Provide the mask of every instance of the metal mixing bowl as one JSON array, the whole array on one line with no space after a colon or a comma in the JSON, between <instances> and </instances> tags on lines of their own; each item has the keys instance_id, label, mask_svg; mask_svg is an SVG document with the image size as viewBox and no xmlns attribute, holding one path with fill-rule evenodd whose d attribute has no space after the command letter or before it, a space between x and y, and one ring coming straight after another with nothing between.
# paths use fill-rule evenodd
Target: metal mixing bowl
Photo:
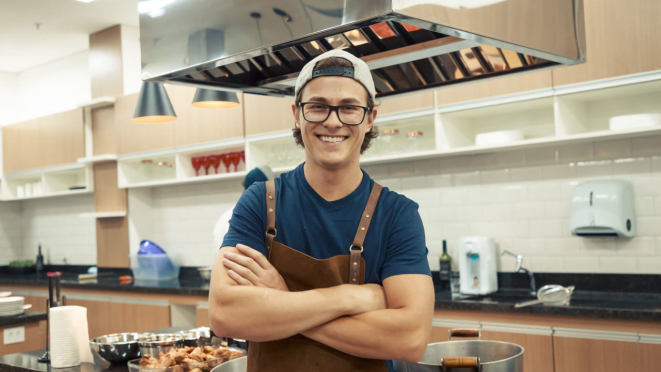
<instances>
[{"instance_id":1,"label":"metal mixing bowl","mask_svg":"<svg viewBox=\"0 0 661 372\"><path fill-rule=\"evenodd\" d=\"M193 329L186 331L182 331L178 333L184 338L184 346L192 346L194 347L202 345L213 345L212 338L217 339L212 333L210 327L201 327ZM219 346L221 342L217 342L219 343L214 346Z\"/></svg>"},{"instance_id":2,"label":"metal mixing bowl","mask_svg":"<svg viewBox=\"0 0 661 372\"><path fill-rule=\"evenodd\" d=\"M91 348L103 359L111 363L125 363L131 359L140 358L141 355L137 340L141 337L148 335L143 333L119 333L101 336L90 341Z\"/></svg>"},{"instance_id":3,"label":"metal mixing bowl","mask_svg":"<svg viewBox=\"0 0 661 372\"><path fill-rule=\"evenodd\" d=\"M180 334L152 334L138 339L138 345L142 356L148 354L157 357L161 351L167 353L172 347L180 348L184 346L184 337Z\"/></svg>"},{"instance_id":4,"label":"metal mixing bowl","mask_svg":"<svg viewBox=\"0 0 661 372\"><path fill-rule=\"evenodd\" d=\"M214 368L211 372L247 372L247 357L241 357L224 363Z\"/></svg>"}]
</instances>

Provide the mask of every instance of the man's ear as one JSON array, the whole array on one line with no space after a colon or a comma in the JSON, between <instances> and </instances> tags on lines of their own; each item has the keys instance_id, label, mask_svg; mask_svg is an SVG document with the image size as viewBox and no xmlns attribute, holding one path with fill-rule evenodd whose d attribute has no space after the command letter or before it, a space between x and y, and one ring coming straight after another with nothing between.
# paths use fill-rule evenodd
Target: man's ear
<instances>
[{"instance_id":1,"label":"man's ear","mask_svg":"<svg viewBox=\"0 0 661 372\"><path fill-rule=\"evenodd\" d=\"M377 115L377 111L376 108L373 108L369 114L367 116L367 123L365 133L368 133L372 128Z\"/></svg>"},{"instance_id":2,"label":"man's ear","mask_svg":"<svg viewBox=\"0 0 661 372\"><path fill-rule=\"evenodd\" d=\"M300 129L300 125L298 122L297 112L297 108L296 104L292 104L292 112L295 119L295 128L296 128Z\"/></svg>"}]
</instances>

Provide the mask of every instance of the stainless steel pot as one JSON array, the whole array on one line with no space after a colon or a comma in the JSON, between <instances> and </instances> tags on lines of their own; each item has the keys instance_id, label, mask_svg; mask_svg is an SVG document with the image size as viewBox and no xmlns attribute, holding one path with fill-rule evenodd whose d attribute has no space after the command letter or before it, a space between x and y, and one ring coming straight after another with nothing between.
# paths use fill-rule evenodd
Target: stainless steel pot
<instances>
[{"instance_id":1,"label":"stainless steel pot","mask_svg":"<svg viewBox=\"0 0 661 372\"><path fill-rule=\"evenodd\" d=\"M468 371L493 372L523 372L523 347L515 344L505 342L477 340L461 341L452 341L452 337L479 337L481 333L477 330L450 330L450 341L437 343L429 344L421 361L417 363L412 363L401 361L394 361L395 372L435 372L452 370L453 372Z\"/></svg>"},{"instance_id":2,"label":"stainless steel pot","mask_svg":"<svg viewBox=\"0 0 661 372\"><path fill-rule=\"evenodd\" d=\"M247 372L247 357L242 357L224 363L214 368L211 372Z\"/></svg>"}]
</instances>

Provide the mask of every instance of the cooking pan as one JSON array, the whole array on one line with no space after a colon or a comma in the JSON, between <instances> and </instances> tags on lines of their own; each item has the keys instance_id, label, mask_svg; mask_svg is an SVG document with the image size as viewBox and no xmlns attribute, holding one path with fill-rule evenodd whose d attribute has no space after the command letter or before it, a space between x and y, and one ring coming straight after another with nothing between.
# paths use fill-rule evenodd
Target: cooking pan
<instances>
[{"instance_id":1,"label":"cooking pan","mask_svg":"<svg viewBox=\"0 0 661 372\"><path fill-rule=\"evenodd\" d=\"M429 344L421 362L415 363L400 361L394 361L394 368L396 372L436 372L443 371L462 372L466 371L495 372L523 372L523 347L515 344L504 342L479 340L481 335L479 330L471 329L450 329L449 334L450 341ZM452 341L453 337L466 337L479 338L476 340Z\"/></svg>"}]
</instances>

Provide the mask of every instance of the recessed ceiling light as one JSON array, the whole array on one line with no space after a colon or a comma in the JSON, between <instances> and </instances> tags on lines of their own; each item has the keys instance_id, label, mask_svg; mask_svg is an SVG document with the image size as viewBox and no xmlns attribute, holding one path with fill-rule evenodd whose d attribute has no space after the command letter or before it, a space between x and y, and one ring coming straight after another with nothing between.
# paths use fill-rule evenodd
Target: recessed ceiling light
<instances>
[{"instance_id":1,"label":"recessed ceiling light","mask_svg":"<svg viewBox=\"0 0 661 372\"><path fill-rule=\"evenodd\" d=\"M85 3L89 3L95 0L76 0L74 1Z\"/></svg>"}]
</instances>

